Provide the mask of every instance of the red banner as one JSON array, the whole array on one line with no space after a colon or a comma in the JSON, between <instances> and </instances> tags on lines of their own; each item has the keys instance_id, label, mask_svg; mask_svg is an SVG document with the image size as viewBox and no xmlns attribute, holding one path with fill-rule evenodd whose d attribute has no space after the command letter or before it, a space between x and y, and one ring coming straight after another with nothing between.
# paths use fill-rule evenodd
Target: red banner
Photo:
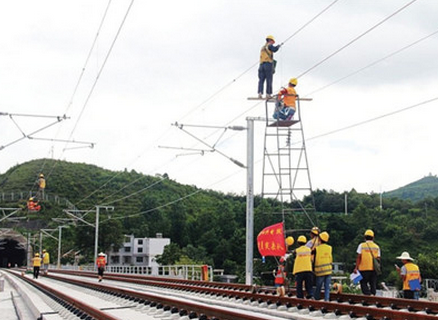
<instances>
[{"instance_id":1,"label":"red banner","mask_svg":"<svg viewBox=\"0 0 438 320\"><path fill-rule=\"evenodd\" d=\"M258 234L257 239L258 250L262 256L284 256L286 252L285 239L284 237L283 222L277 224L269 226L265 228Z\"/></svg>"}]
</instances>

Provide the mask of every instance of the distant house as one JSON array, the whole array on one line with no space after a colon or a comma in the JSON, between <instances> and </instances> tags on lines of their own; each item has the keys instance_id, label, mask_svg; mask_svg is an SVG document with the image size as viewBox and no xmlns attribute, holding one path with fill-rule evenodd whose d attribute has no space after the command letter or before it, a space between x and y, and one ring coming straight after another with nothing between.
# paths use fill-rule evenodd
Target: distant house
<instances>
[{"instance_id":1,"label":"distant house","mask_svg":"<svg viewBox=\"0 0 438 320\"><path fill-rule=\"evenodd\" d=\"M170 244L170 238L163 238L161 233L157 233L155 238L135 238L134 235L126 235L125 240L121 248L116 251L112 249L109 253L109 263L113 266L121 265L130 266L144 266L155 267L159 265L155 262L155 257L162 254L166 245Z\"/></svg>"}]
</instances>

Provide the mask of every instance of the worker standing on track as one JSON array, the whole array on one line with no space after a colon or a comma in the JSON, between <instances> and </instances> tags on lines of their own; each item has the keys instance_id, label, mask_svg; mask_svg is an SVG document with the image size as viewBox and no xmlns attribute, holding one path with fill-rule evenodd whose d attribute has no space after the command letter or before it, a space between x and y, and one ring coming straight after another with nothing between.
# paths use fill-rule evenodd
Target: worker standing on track
<instances>
[{"instance_id":1,"label":"worker standing on track","mask_svg":"<svg viewBox=\"0 0 438 320\"><path fill-rule=\"evenodd\" d=\"M290 121L293 117L296 111L296 99L297 95L295 89L296 84L297 85L297 78L291 78L287 88L284 88L278 93L277 98L275 110L273 117L275 119Z\"/></svg>"},{"instance_id":2,"label":"worker standing on track","mask_svg":"<svg viewBox=\"0 0 438 320\"><path fill-rule=\"evenodd\" d=\"M32 257L33 273L33 277L34 279L38 279L39 274L41 265L42 258L41 260L39 253L35 253L35 255L33 259Z\"/></svg>"},{"instance_id":3,"label":"worker standing on track","mask_svg":"<svg viewBox=\"0 0 438 320\"><path fill-rule=\"evenodd\" d=\"M329 241L329 234L326 232L321 232L319 236L321 244L314 249L315 251L314 255L315 259L314 264L314 271L316 278L316 290L314 296L316 300L319 300L322 286L324 285L324 301L329 301L330 292L330 288L332 269L333 258L332 257L332 247L326 243Z\"/></svg>"},{"instance_id":4,"label":"worker standing on track","mask_svg":"<svg viewBox=\"0 0 438 320\"><path fill-rule=\"evenodd\" d=\"M403 297L406 299L412 299L419 300L419 294L421 287L420 282L421 284L421 276L419 268L413 261L408 252L403 252L400 257L395 258L401 260L403 264L402 269L396 265L396 269L403 281Z\"/></svg>"},{"instance_id":5,"label":"worker standing on track","mask_svg":"<svg viewBox=\"0 0 438 320\"><path fill-rule=\"evenodd\" d=\"M46 275L48 274L48 269L50 262L50 254L44 248L42 255L42 261L43 265L42 266L43 274Z\"/></svg>"},{"instance_id":6,"label":"worker standing on track","mask_svg":"<svg viewBox=\"0 0 438 320\"><path fill-rule=\"evenodd\" d=\"M273 58L274 52L278 51L281 45L274 46L275 40L271 34L266 37L266 44L261 48L260 57L260 63L258 71L258 76L259 80L258 85L258 97L262 98L264 86L264 82L266 81L266 97L267 99L271 98L272 92L273 73L275 72L275 64L276 62Z\"/></svg>"},{"instance_id":7,"label":"worker standing on track","mask_svg":"<svg viewBox=\"0 0 438 320\"><path fill-rule=\"evenodd\" d=\"M353 273L361 272L362 278L360 281L361 290L364 295L376 295L377 279L377 273L373 265L373 257L380 261L380 255L381 255L379 246L374 242L374 232L369 229L365 231L364 236L366 241L360 244L357 249L357 255L355 268Z\"/></svg>"},{"instance_id":8,"label":"worker standing on track","mask_svg":"<svg viewBox=\"0 0 438 320\"><path fill-rule=\"evenodd\" d=\"M105 255L103 252L100 252L96 260L96 264L98 269L98 281L101 282L103 278L106 264L106 260Z\"/></svg>"},{"instance_id":9,"label":"worker standing on track","mask_svg":"<svg viewBox=\"0 0 438 320\"><path fill-rule=\"evenodd\" d=\"M305 284L306 294L307 292L306 298L310 300L313 296L312 277L312 272L311 249L305 245L307 241L305 236L302 235L298 237L297 242L300 246L295 251L296 256L294 264L293 273L295 275L296 285L297 298L304 298L303 289L303 283Z\"/></svg>"},{"instance_id":10,"label":"worker standing on track","mask_svg":"<svg viewBox=\"0 0 438 320\"><path fill-rule=\"evenodd\" d=\"M285 258L281 257L278 265L276 270L274 270L274 275L275 279L274 282L276 289L277 294L282 298L285 294L285 283L286 279L285 262Z\"/></svg>"}]
</instances>

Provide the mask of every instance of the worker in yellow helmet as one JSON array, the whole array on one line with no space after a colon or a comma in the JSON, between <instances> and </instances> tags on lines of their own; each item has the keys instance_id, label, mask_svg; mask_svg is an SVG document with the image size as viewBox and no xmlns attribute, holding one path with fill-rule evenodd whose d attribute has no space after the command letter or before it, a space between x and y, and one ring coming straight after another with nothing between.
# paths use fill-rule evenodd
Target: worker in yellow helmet
<instances>
[{"instance_id":1,"label":"worker in yellow helmet","mask_svg":"<svg viewBox=\"0 0 438 320\"><path fill-rule=\"evenodd\" d=\"M34 258L32 258L33 273L33 277L34 279L38 279L39 274L41 265L42 258L40 257L39 253L35 253Z\"/></svg>"},{"instance_id":2,"label":"worker in yellow helmet","mask_svg":"<svg viewBox=\"0 0 438 320\"><path fill-rule=\"evenodd\" d=\"M296 255L293 269L293 273L295 276L296 284L296 288L297 298L304 298L303 287L303 282L306 290L306 298L311 299L313 296L312 271L311 249L306 246L307 239L304 235L298 236L297 242L299 246L295 251L295 255Z\"/></svg>"},{"instance_id":3,"label":"worker in yellow helmet","mask_svg":"<svg viewBox=\"0 0 438 320\"><path fill-rule=\"evenodd\" d=\"M275 119L284 120L288 121L292 119L296 111L296 100L297 94L295 88L298 82L296 78L291 78L288 83L288 87L280 90L277 96L276 104L276 108L273 117Z\"/></svg>"},{"instance_id":4,"label":"worker in yellow helmet","mask_svg":"<svg viewBox=\"0 0 438 320\"><path fill-rule=\"evenodd\" d=\"M278 51L281 45L274 46L275 40L271 34L266 37L266 43L262 47L260 53L260 63L258 71L258 76L259 80L258 85L258 95L261 99L263 94L264 88L264 83L266 80L266 98L270 98L272 94L272 89L273 75L275 71L275 64L276 62L273 58L274 52Z\"/></svg>"},{"instance_id":5,"label":"worker in yellow helmet","mask_svg":"<svg viewBox=\"0 0 438 320\"><path fill-rule=\"evenodd\" d=\"M38 183L38 190L37 197L41 199L44 199L44 191L46 187L46 181L43 173L40 173L39 176L37 183Z\"/></svg>"},{"instance_id":6,"label":"worker in yellow helmet","mask_svg":"<svg viewBox=\"0 0 438 320\"><path fill-rule=\"evenodd\" d=\"M46 249L44 249L42 253L42 261L43 263L42 268L43 274L47 275L48 273L48 269L50 262L50 256L49 251L48 253Z\"/></svg>"},{"instance_id":7,"label":"worker in yellow helmet","mask_svg":"<svg viewBox=\"0 0 438 320\"><path fill-rule=\"evenodd\" d=\"M364 295L376 295L377 278L377 274L373 262L373 257L380 261L381 252L379 247L374 241L374 233L371 229L367 229L364 234L365 241L358 245L356 263L354 273L360 272L362 278L360 281L361 290Z\"/></svg>"},{"instance_id":8,"label":"worker in yellow helmet","mask_svg":"<svg viewBox=\"0 0 438 320\"><path fill-rule=\"evenodd\" d=\"M329 235L326 231L319 234L320 243L322 243L314 249L314 273L316 277L316 290L314 296L316 300L320 300L320 294L323 284L324 286L324 300L329 301L331 279L333 259L332 256L332 247L326 243L329 241Z\"/></svg>"}]
</instances>

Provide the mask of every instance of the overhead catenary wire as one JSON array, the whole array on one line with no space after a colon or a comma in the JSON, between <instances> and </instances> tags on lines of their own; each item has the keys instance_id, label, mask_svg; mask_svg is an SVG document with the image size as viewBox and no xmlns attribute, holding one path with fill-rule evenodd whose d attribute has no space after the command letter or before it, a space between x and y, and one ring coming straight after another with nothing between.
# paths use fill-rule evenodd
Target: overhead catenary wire
<instances>
[{"instance_id":1,"label":"overhead catenary wire","mask_svg":"<svg viewBox=\"0 0 438 320\"><path fill-rule=\"evenodd\" d=\"M360 39L364 36L372 31L381 25L385 22L399 13L418 0L413 0L408 3L397 10L393 13L376 24L375 25L359 35L340 48L335 51L331 54L314 65L308 69L297 76L297 78L299 78L305 75L319 66L334 56Z\"/></svg>"},{"instance_id":2,"label":"overhead catenary wire","mask_svg":"<svg viewBox=\"0 0 438 320\"><path fill-rule=\"evenodd\" d=\"M434 32L411 43L377 60L353 72L349 73L349 74L338 79L313 91L304 95L303 96L303 97L307 97L326 89L327 88L344 80L365 70L381 62L402 52L407 49L412 47L429 38L437 34L438 30Z\"/></svg>"},{"instance_id":3,"label":"overhead catenary wire","mask_svg":"<svg viewBox=\"0 0 438 320\"><path fill-rule=\"evenodd\" d=\"M242 77L258 64L260 63L258 61L246 69L240 74L222 87L187 113L180 118L180 120L185 118L192 113L210 101L217 96L223 91ZM337 2L340 0L334 0L331 4L326 7L307 22L295 32L290 36L283 41L283 45L306 27L309 25L319 17ZM108 183L104 183L106 184L91 194L87 196L78 202L78 204L82 202L87 199L99 190L100 190ZM158 140L161 140L166 134L169 130L167 129L160 137ZM137 159L148 150L146 148ZM259 104L254 104L253 108L257 106ZM250 110L246 111L247 112Z\"/></svg>"}]
</instances>

